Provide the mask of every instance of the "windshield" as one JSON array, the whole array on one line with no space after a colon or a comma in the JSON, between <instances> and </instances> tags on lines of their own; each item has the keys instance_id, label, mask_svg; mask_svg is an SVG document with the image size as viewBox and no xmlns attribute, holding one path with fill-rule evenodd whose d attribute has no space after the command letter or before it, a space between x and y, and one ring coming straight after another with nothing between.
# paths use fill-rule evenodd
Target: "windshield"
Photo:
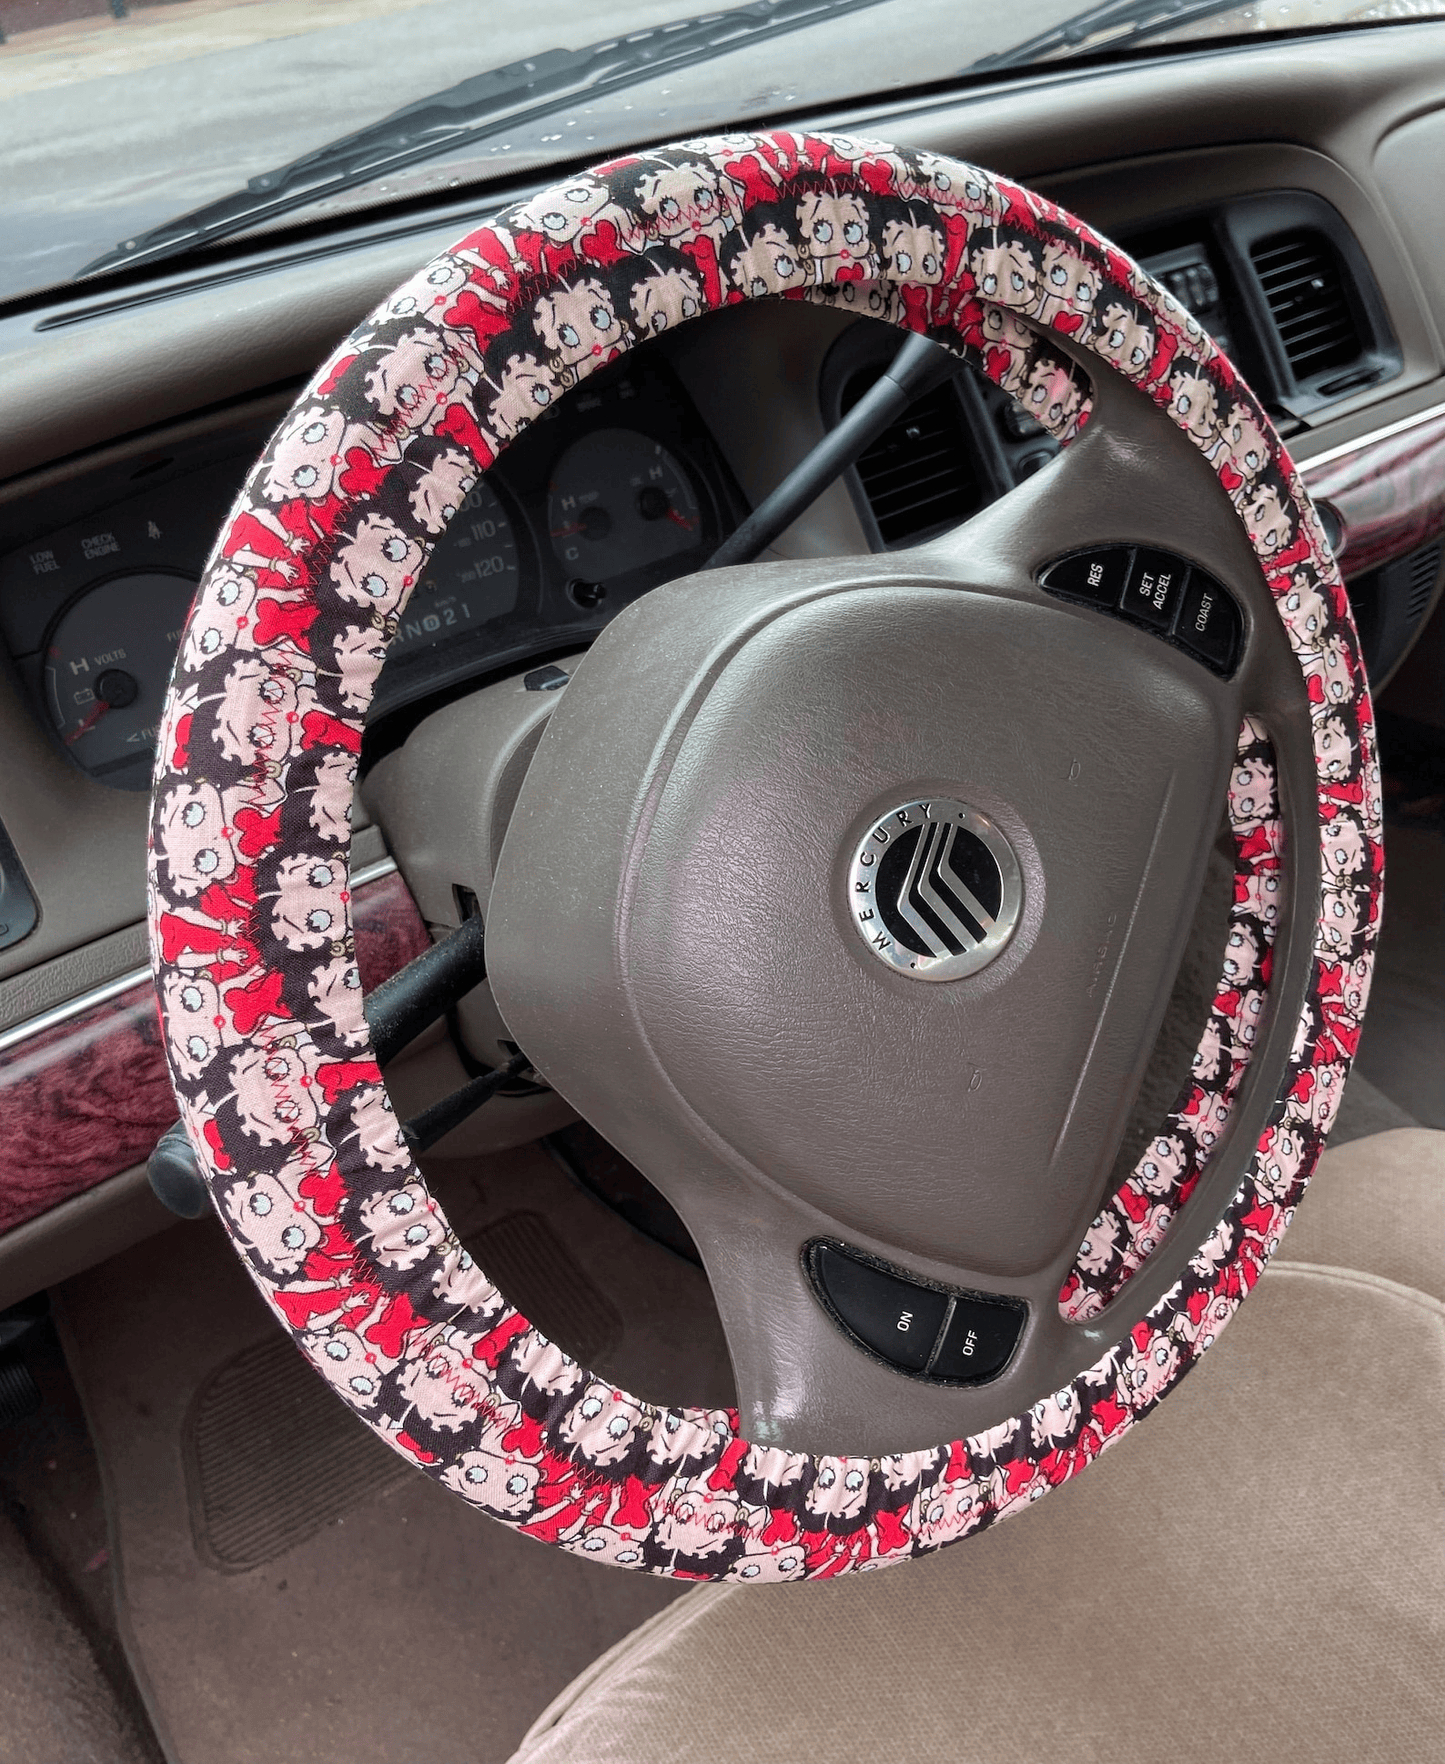
<instances>
[{"instance_id":1,"label":"windshield","mask_svg":"<svg viewBox=\"0 0 1445 1764\"><path fill-rule=\"evenodd\" d=\"M625 146L747 124L808 106L893 91L955 75L980 77L1085 54L1122 53L1192 40L1440 14L1445 0L1274 0L1240 7L1221 0L1108 0L1084 9L1055 0L969 6L956 0L755 0L753 5L685 16L678 0L614 0L606 9L560 0L546 7L502 6L494 0L9 0L0 10L1 300L273 226L302 223L356 209L459 190L484 178L519 175L553 162L597 160Z\"/></svg>"}]
</instances>

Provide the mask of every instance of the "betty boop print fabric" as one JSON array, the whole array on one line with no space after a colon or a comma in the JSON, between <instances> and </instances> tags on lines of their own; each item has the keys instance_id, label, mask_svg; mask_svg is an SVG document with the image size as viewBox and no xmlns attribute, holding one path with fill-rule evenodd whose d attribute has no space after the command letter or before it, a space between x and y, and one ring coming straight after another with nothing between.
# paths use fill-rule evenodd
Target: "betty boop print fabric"
<instances>
[{"instance_id":1,"label":"betty boop print fabric","mask_svg":"<svg viewBox=\"0 0 1445 1764\"><path fill-rule=\"evenodd\" d=\"M1368 985L1381 878L1378 774L1360 655L1341 583L1295 472L1250 393L1188 315L1121 253L1042 198L965 164L869 142L787 133L694 141L599 168L514 208L434 261L376 311L317 373L252 473L214 552L184 636L157 758L150 863L153 957L175 1089L221 1216L261 1291L323 1377L388 1443L482 1511L544 1541L615 1564L683 1577L779 1581L870 1568L954 1543L1065 1481L1153 1407L1219 1334L1275 1249L1312 1171L1351 1063ZM436 541L480 472L552 400L639 341L730 303L759 296L820 301L926 332L970 359L1066 442L1089 418L1087 387L1048 342L1054 332L1095 353L1167 410L1215 468L1251 538L1312 696L1326 895L1289 1085L1237 1194L1166 1299L1077 1381L983 1435L882 1459L812 1457L745 1441L734 1412L659 1409L591 1375L533 1329L463 1250L404 1146L366 1036L350 932L348 821L364 712L400 612ZM1281 851L1271 754L1262 730L1245 725L1229 799L1238 853L1236 904L1218 992L1188 1092L1088 1235L1060 1301L1068 1316L1093 1316L1149 1255L1193 1187L1247 1064L1269 977Z\"/></svg>"}]
</instances>

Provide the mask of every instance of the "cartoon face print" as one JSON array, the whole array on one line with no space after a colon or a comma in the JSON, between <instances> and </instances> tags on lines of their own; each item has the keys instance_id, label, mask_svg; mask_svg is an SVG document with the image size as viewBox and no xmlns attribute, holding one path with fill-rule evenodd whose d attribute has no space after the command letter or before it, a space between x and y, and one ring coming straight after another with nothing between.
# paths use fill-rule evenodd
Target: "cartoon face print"
<instances>
[{"instance_id":1,"label":"cartoon face print","mask_svg":"<svg viewBox=\"0 0 1445 1764\"><path fill-rule=\"evenodd\" d=\"M194 897L213 883L227 881L235 872L235 859L225 812L219 792L209 784L178 784L166 792L159 806L156 829L161 858L174 891L185 897Z\"/></svg>"},{"instance_id":2,"label":"cartoon face print","mask_svg":"<svg viewBox=\"0 0 1445 1764\"><path fill-rule=\"evenodd\" d=\"M369 1408L374 1406L381 1392L383 1366L389 1369L395 1362L382 1362L376 1350L368 1346L354 1330L339 1327L333 1330L309 1332L301 1337L301 1347L322 1375L356 1407Z\"/></svg>"},{"instance_id":3,"label":"cartoon face print","mask_svg":"<svg viewBox=\"0 0 1445 1764\"><path fill-rule=\"evenodd\" d=\"M419 1182L411 1182L369 1197L360 1210L361 1225L373 1258L386 1266L401 1269L413 1268L441 1243L446 1234L434 1204Z\"/></svg>"},{"instance_id":4,"label":"cartoon face print","mask_svg":"<svg viewBox=\"0 0 1445 1764\"><path fill-rule=\"evenodd\" d=\"M1066 369L1043 361L1036 361L1030 368L1019 396L1024 408L1046 428L1055 431L1059 431L1078 410L1082 393Z\"/></svg>"},{"instance_id":5,"label":"cartoon face print","mask_svg":"<svg viewBox=\"0 0 1445 1764\"><path fill-rule=\"evenodd\" d=\"M419 326L390 347L366 376L366 396L373 407L383 417L400 418L409 426L422 426L448 401L458 382L460 363L451 353L440 332Z\"/></svg>"},{"instance_id":6,"label":"cartoon face print","mask_svg":"<svg viewBox=\"0 0 1445 1764\"><path fill-rule=\"evenodd\" d=\"M1183 1140L1176 1133L1157 1136L1146 1150L1135 1172L1136 1179L1145 1193L1154 1196L1163 1196L1174 1192L1192 1165Z\"/></svg>"},{"instance_id":7,"label":"cartoon face print","mask_svg":"<svg viewBox=\"0 0 1445 1764\"><path fill-rule=\"evenodd\" d=\"M550 245L567 246L611 208L611 196L607 186L598 180L580 175L566 185L559 185L541 193L515 211L514 226L518 233L527 230L543 234Z\"/></svg>"},{"instance_id":8,"label":"cartoon face print","mask_svg":"<svg viewBox=\"0 0 1445 1764\"><path fill-rule=\"evenodd\" d=\"M269 501L282 502L297 498L320 500L331 494L347 421L340 410L313 403L287 421L272 450L271 459L261 483L262 492Z\"/></svg>"},{"instance_id":9,"label":"cartoon face print","mask_svg":"<svg viewBox=\"0 0 1445 1764\"><path fill-rule=\"evenodd\" d=\"M629 1531L615 1529L608 1526L597 1526L586 1531L569 1546L579 1554L592 1560L622 1567L636 1568L642 1565L645 1556L641 1539Z\"/></svg>"},{"instance_id":10,"label":"cartoon face print","mask_svg":"<svg viewBox=\"0 0 1445 1764\"><path fill-rule=\"evenodd\" d=\"M409 503L413 517L431 534L439 534L453 518L477 480L476 468L470 457L456 449L448 449L432 462L411 493Z\"/></svg>"},{"instance_id":11,"label":"cartoon face print","mask_svg":"<svg viewBox=\"0 0 1445 1764\"><path fill-rule=\"evenodd\" d=\"M194 1082L203 1076L215 1055L228 1039L233 1045L238 1038L227 1014L223 1013L218 988L206 977L168 968L162 976L162 988L168 1041L173 1064L184 1079Z\"/></svg>"},{"instance_id":12,"label":"cartoon face print","mask_svg":"<svg viewBox=\"0 0 1445 1764\"><path fill-rule=\"evenodd\" d=\"M1293 524L1276 489L1268 484L1256 487L1239 508L1257 552L1264 557L1274 556L1289 544L1293 533Z\"/></svg>"},{"instance_id":13,"label":"cartoon face print","mask_svg":"<svg viewBox=\"0 0 1445 1764\"><path fill-rule=\"evenodd\" d=\"M347 866L338 856L297 854L282 860L277 871L277 897L271 910L271 929L274 936L289 949L314 949L328 945L344 936L346 904L349 898Z\"/></svg>"},{"instance_id":14,"label":"cartoon face print","mask_svg":"<svg viewBox=\"0 0 1445 1764\"><path fill-rule=\"evenodd\" d=\"M742 1556L728 1569L729 1578L756 1584L789 1582L804 1578L807 1566L806 1553L799 1544L769 1544L760 1538L748 1538Z\"/></svg>"},{"instance_id":15,"label":"cartoon face print","mask_svg":"<svg viewBox=\"0 0 1445 1764\"><path fill-rule=\"evenodd\" d=\"M1324 828L1322 852L1327 875L1337 883L1362 880L1369 862L1363 831L1355 817L1347 814L1337 814Z\"/></svg>"},{"instance_id":16,"label":"cartoon face print","mask_svg":"<svg viewBox=\"0 0 1445 1764\"><path fill-rule=\"evenodd\" d=\"M368 513L362 518L355 533L342 540L330 569L330 578L343 599L351 604L373 608L384 615L398 608L414 582L424 559L421 547L387 517Z\"/></svg>"},{"instance_id":17,"label":"cartoon face print","mask_svg":"<svg viewBox=\"0 0 1445 1764\"><path fill-rule=\"evenodd\" d=\"M805 1503L809 1511L821 1517L844 1519L856 1516L862 1510L867 1498L869 1466L867 1460L825 1457L820 1460L815 1479L805 1498Z\"/></svg>"},{"instance_id":18,"label":"cartoon face print","mask_svg":"<svg viewBox=\"0 0 1445 1764\"><path fill-rule=\"evenodd\" d=\"M517 1339L511 1351L511 1360L526 1384L547 1395L562 1395L576 1389L584 1380L584 1373L574 1360L533 1328Z\"/></svg>"},{"instance_id":19,"label":"cartoon face print","mask_svg":"<svg viewBox=\"0 0 1445 1764\"><path fill-rule=\"evenodd\" d=\"M322 839L341 844L349 837L352 805L357 772L356 757L348 753L332 751L325 754L317 766L309 811L310 826Z\"/></svg>"},{"instance_id":20,"label":"cartoon face print","mask_svg":"<svg viewBox=\"0 0 1445 1764\"><path fill-rule=\"evenodd\" d=\"M222 1193L222 1206L235 1231L275 1273L288 1275L297 1273L321 1237L321 1228L300 1203L273 1177L264 1174L234 1181Z\"/></svg>"},{"instance_id":21,"label":"cartoon face print","mask_svg":"<svg viewBox=\"0 0 1445 1764\"><path fill-rule=\"evenodd\" d=\"M945 257L945 241L939 229L924 222L912 222L892 219L885 224L882 240L882 255L888 274L895 280L917 285L937 285L943 280Z\"/></svg>"},{"instance_id":22,"label":"cartoon face print","mask_svg":"<svg viewBox=\"0 0 1445 1764\"><path fill-rule=\"evenodd\" d=\"M600 281L588 278L539 298L533 309L534 331L551 355L559 371L575 380L580 365L597 366L621 354L627 335L614 308L611 295Z\"/></svg>"},{"instance_id":23,"label":"cartoon face print","mask_svg":"<svg viewBox=\"0 0 1445 1764\"><path fill-rule=\"evenodd\" d=\"M410 1152L384 1089L378 1085L366 1085L357 1090L351 1104L351 1120L369 1166L385 1171L404 1169L410 1164Z\"/></svg>"},{"instance_id":24,"label":"cartoon face print","mask_svg":"<svg viewBox=\"0 0 1445 1764\"><path fill-rule=\"evenodd\" d=\"M1039 298L1034 316L1046 323L1055 324L1067 334L1077 334L1093 316L1094 303L1101 284L1097 273L1080 261L1070 247L1056 240L1052 240L1044 245Z\"/></svg>"},{"instance_id":25,"label":"cartoon face print","mask_svg":"<svg viewBox=\"0 0 1445 1764\"><path fill-rule=\"evenodd\" d=\"M443 1251L433 1279L434 1296L464 1308L481 1318L493 1317L500 1313L505 1303L500 1293L466 1250L458 1243L452 1243Z\"/></svg>"},{"instance_id":26,"label":"cartoon face print","mask_svg":"<svg viewBox=\"0 0 1445 1764\"><path fill-rule=\"evenodd\" d=\"M298 682L291 671L257 655L240 655L234 660L226 679L221 703L217 710L213 738L224 757L251 768L261 760L278 764L300 748L302 717L316 705L310 688Z\"/></svg>"},{"instance_id":27,"label":"cartoon face print","mask_svg":"<svg viewBox=\"0 0 1445 1764\"><path fill-rule=\"evenodd\" d=\"M1218 1016L1211 1016L1205 1027L1199 1046L1193 1057L1192 1068L1194 1076L1200 1083L1217 1083L1227 1076L1229 1070L1231 1050L1227 1027Z\"/></svg>"},{"instance_id":28,"label":"cartoon face print","mask_svg":"<svg viewBox=\"0 0 1445 1764\"><path fill-rule=\"evenodd\" d=\"M702 293L696 277L686 270L676 267L666 267L654 270L633 286L631 297L631 312L636 329L645 334L659 334L697 316L702 310Z\"/></svg>"},{"instance_id":29,"label":"cartoon face print","mask_svg":"<svg viewBox=\"0 0 1445 1764\"><path fill-rule=\"evenodd\" d=\"M659 1517L655 1534L656 1543L666 1552L688 1557L705 1558L720 1552L744 1529L745 1519L739 1502L731 1495L709 1491L703 1481L683 1479L677 1482Z\"/></svg>"},{"instance_id":30,"label":"cartoon face print","mask_svg":"<svg viewBox=\"0 0 1445 1764\"><path fill-rule=\"evenodd\" d=\"M814 265L815 280L829 282L842 278L867 279L877 274L878 262L869 233L870 219L865 203L858 196L821 193L804 196L797 207L800 234Z\"/></svg>"},{"instance_id":31,"label":"cartoon face print","mask_svg":"<svg viewBox=\"0 0 1445 1764\"><path fill-rule=\"evenodd\" d=\"M970 1477L961 1481L923 1491L916 1500L914 1508L914 1529L919 1541L927 1547L936 1548L960 1538L976 1527L986 1511L985 1493L978 1481Z\"/></svg>"},{"instance_id":32,"label":"cartoon face print","mask_svg":"<svg viewBox=\"0 0 1445 1764\"><path fill-rule=\"evenodd\" d=\"M1273 925L1279 917L1281 894L1279 877L1275 870L1269 869L1250 876L1241 883L1236 881L1236 902L1242 911L1268 925Z\"/></svg>"},{"instance_id":33,"label":"cartoon face print","mask_svg":"<svg viewBox=\"0 0 1445 1764\"><path fill-rule=\"evenodd\" d=\"M254 579L247 573L222 567L211 577L203 603L197 607L197 616L187 631L179 663L181 672L197 673L211 657L231 646L254 648L253 626L257 589Z\"/></svg>"},{"instance_id":34,"label":"cartoon face print","mask_svg":"<svg viewBox=\"0 0 1445 1764\"><path fill-rule=\"evenodd\" d=\"M455 258L449 256L438 260L403 285L380 310L379 318L425 317L447 302L467 281L467 267Z\"/></svg>"},{"instance_id":35,"label":"cartoon face print","mask_svg":"<svg viewBox=\"0 0 1445 1764\"><path fill-rule=\"evenodd\" d=\"M1177 1374L1180 1356L1178 1344L1165 1336L1134 1348L1127 1357L1123 1368L1122 1379L1135 1404L1148 1403L1162 1396Z\"/></svg>"},{"instance_id":36,"label":"cartoon face print","mask_svg":"<svg viewBox=\"0 0 1445 1764\"><path fill-rule=\"evenodd\" d=\"M716 1436L708 1421L677 1410L667 1409L658 1413L648 1437L648 1456L655 1463L679 1464L693 1458L702 1459L714 1444Z\"/></svg>"},{"instance_id":37,"label":"cartoon face print","mask_svg":"<svg viewBox=\"0 0 1445 1764\"><path fill-rule=\"evenodd\" d=\"M533 353L511 355L496 383L496 393L488 413L488 419L497 436L510 439L547 410L564 388L564 384L547 361L540 361Z\"/></svg>"},{"instance_id":38,"label":"cartoon face print","mask_svg":"<svg viewBox=\"0 0 1445 1764\"><path fill-rule=\"evenodd\" d=\"M996 239L992 242L981 241L970 248L969 265L979 292L986 300L1011 308L1032 308L1038 295L1039 266L1031 246L1020 240Z\"/></svg>"},{"instance_id":39,"label":"cartoon face print","mask_svg":"<svg viewBox=\"0 0 1445 1764\"><path fill-rule=\"evenodd\" d=\"M1085 1273L1097 1275L1106 1272L1118 1251L1122 1230L1121 1222L1112 1211L1106 1211L1094 1219L1082 1243L1078 1257L1078 1265Z\"/></svg>"},{"instance_id":40,"label":"cartoon face print","mask_svg":"<svg viewBox=\"0 0 1445 1764\"><path fill-rule=\"evenodd\" d=\"M797 1482L809 1466L809 1458L803 1454L789 1452L780 1447L766 1447L751 1443L742 1469L748 1478L769 1488L786 1488Z\"/></svg>"},{"instance_id":41,"label":"cartoon face print","mask_svg":"<svg viewBox=\"0 0 1445 1764\"><path fill-rule=\"evenodd\" d=\"M319 1059L313 1043L297 1041L268 1048L257 1043L243 1048L231 1062L230 1078L243 1131L264 1144L281 1144L298 1140L313 1133L318 1124L318 1109L313 1079Z\"/></svg>"},{"instance_id":42,"label":"cartoon face print","mask_svg":"<svg viewBox=\"0 0 1445 1764\"><path fill-rule=\"evenodd\" d=\"M1263 432L1251 413L1243 404L1235 403L1231 407L1221 429L1225 454L1244 485L1252 485L1268 465L1269 447Z\"/></svg>"},{"instance_id":43,"label":"cartoon face print","mask_svg":"<svg viewBox=\"0 0 1445 1764\"><path fill-rule=\"evenodd\" d=\"M1295 572L1291 587L1280 604L1295 647L1304 653L1321 648L1329 621L1328 611L1324 598L1311 584L1303 571Z\"/></svg>"},{"instance_id":44,"label":"cartoon face print","mask_svg":"<svg viewBox=\"0 0 1445 1764\"><path fill-rule=\"evenodd\" d=\"M1322 943L1338 958L1351 958L1362 923L1360 896L1353 890L1329 889L1323 895L1320 935Z\"/></svg>"},{"instance_id":45,"label":"cartoon face print","mask_svg":"<svg viewBox=\"0 0 1445 1764\"><path fill-rule=\"evenodd\" d=\"M1254 929L1247 924L1237 923L1231 927L1227 936L1223 968L1225 979L1235 989L1250 985L1258 975L1263 954L1260 937Z\"/></svg>"},{"instance_id":46,"label":"cartoon face print","mask_svg":"<svg viewBox=\"0 0 1445 1764\"><path fill-rule=\"evenodd\" d=\"M471 1423L487 1393L463 1355L448 1342L431 1345L424 1355L409 1362L398 1379L398 1391L419 1417L433 1428L455 1432Z\"/></svg>"},{"instance_id":47,"label":"cartoon face print","mask_svg":"<svg viewBox=\"0 0 1445 1764\"><path fill-rule=\"evenodd\" d=\"M639 1406L621 1393L594 1382L568 1411L561 1426L562 1435L588 1459L596 1464L612 1464L625 1457L637 1435L641 1417Z\"/></svg>"},{"instance_id":48,"label":"cartoon face print","mask_svg":"<svg viewBox=\"0 0 1445 1764\"><path fill-rule=\"evenodd\" d=\"M1187 363L1170 377L1170 412L1192 439L1211 452L1220 439L1220 423L1217 394L1213 385L1192 363Z\"/></svg>"},{"instance_id":49,"label":"cartoon face print","mask_svg":"<svg viewBox=\"0 0 1445 1764\"><path fill-rule=\"evenodd\" d=\"M377 626L369 624L346 628L336 639L333 655L339 677L340 696L347 708L360 713L370 701L375 681L385 660L386 646L385 636Z\"/></svg>"},{"instance_id":50,"label":"cartoon face print","mask_svg":"<svg viewBox=\"0 0 1445 1764\"><path fill-rule=\"evenodd\" d=\"M519 1517L531 1511L542 1473L540 1467L523 1459L488 1450L474 1450L465 1453L442 1473L441 1481L473 1504L494 1513L509 1517Z\"/></svg>"},{"instance_id":51,"label":"cartoon face print","mask_svg":"<svg viewBox=\"0 0 1445 1764\"><path fill-rule=\"evenodd\" d=\"M707 164L687 160L677 166L641 175L635 186L636 199L647 219L648 238L666 241L702 234L716 238L725 230L727 218L717 173Z\"/></svg>"},{"instance_id":52,"label":"cartoon face print","mask_svg":"<svg viewBox=\"0 0 1445 1764\"><path fill-rule=\"evenodd\" d=\"M1253 830L1273 815L1275 798L1275 770L1271 763L1260 757L1247 757L1237 762L1231 777L1229 791L1229 808L1231 823L1237 833Z\"/></svg>"},{"instance_id":53,"label":"cartoon face print","mask_svg":"<svg viewBox=\"0 0 1445 1764\"><path fill-rule=\"evenodd\" d=\"M796 247L786 233L774 223L768 221L757 231L742 250L731 260L728 273L731 285L753 297L763 297L807 285L810 279L811 259L806 263L800 259Z\"/></svg>"},{"instance_id":54,"label":"cartoon face print","mask_svg":"<svg viewBox=\"0 0 1445 1764\"><path fill-rule=\"evenodd\" d=\"M1077 1392L1069 1385L1038 1401L1029 1412L1030 1435L1036 1448L1049 1449L1069 1439L1076 1430L1080 1419L1080 1401Z\"/></svg>"},{"instance_id":55,"label":"cartoon face print","mask_svg":"<svg viewBox=\"0 0 1445 1764\"><path fill-rule=\"evenodd\" d=\"M1311 671L1318 677L1323 700L1326 704L1341 705L1349 703L1356 696L1353 672L1343 636L1337 633L1327 639L1319 653L1318 660Z\"/></svg>"},{"instance_id":56,"label":"cartoon face print","mask_svg":"<svg viewBox=\"0 0 1445 1764\"><path fill-rule=\"evenodd\" d=\"M1261 1191L1277 1202L1284 1201L1296 1183L1306 1157L1304 1140L1298 1130L1282 1125L1272 1129L1270 1147L1256 1165L1255 1180Z\"/></svg>"},{"instance_id":57,"label":"cartoon face print","mask_svg":"<svg viewBox=\"0 0 1445 1764\"><path fill-rule=\"evenodd\" d=\"M1332 712L1316 721L1314 728L1314 747L1317 766L1322 777L1332 782L1343 782L1350 777L1354 769L1355 749L1342 717Z\"/></svg>"},{"instance_id":58,"label":"cartoon face print","mask_svg":"<svg viewBox=\"0 0 1445 1764\"><path fill-rule=\"evenodd\" d=\"M1154 345L1154 330L1138 313L1114 301L1106 305L1102 314L1099 334L1095 341L1108 361L1131 377L1136 377L1144 371L1152 357Z\"/></svg>"},{"instance_id":59,"label":"cartoon face print","mask_svg":"<svg viewBox=\"0 0 1445 1764\"><path fill-rule=\"evenodd\" d=\"M353 958L343 952L313 968L308 984L308 992L319 1013L323 1016L332 1032L348 1046L359 1046L366 1040L367 1032L362 1010L362 995L359 971Z\"/></svg>"},{"instance_id":60,"label":"cartoon face print","mask_svg":"<svg viewBox=\"0 0 1445 1764\"><path fill-rule=\"evenodd\" d=\"M1155 1252L1172 1225L1174 1214L1170 1207L1160 1204L1149 1210L1141 1220L1137 1222L1129 1255L1129 1264L1136 1269Z\"/></svg>"}]
</instances>

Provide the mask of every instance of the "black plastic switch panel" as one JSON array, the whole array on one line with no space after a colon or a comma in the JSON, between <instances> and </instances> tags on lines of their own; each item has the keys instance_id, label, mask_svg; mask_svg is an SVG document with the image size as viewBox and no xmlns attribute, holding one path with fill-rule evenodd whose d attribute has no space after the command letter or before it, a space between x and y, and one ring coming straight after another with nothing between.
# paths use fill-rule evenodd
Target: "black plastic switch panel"
<instances>
[{"instance_id":1,"label":"black plastic switch panel","mask_svg":"<svg viewBox=\"0 0 1445 1764\"><path fill-rule=\"evenodd\" d=\"M0 825L0 950L18 943L28 936L37 923L38 911L35 900L14 849L2 825Z\"/></svg>"},{"instance_id":2,"label":"black plastic switch panel","mask_svg":"<svg viewBox=\"0 0 1445 1764\"><path fill-rule=\"evenodd\" d=\"M1041 577L1042 584L1048 591L1112 610L1120 605L1128 581L1133 549L1127 546L1106 546L1075 554L1053 563Z\"/></svg>"},{"instance_id":3,"label":"black plastic switch panel","mask_svg":"<svg viewBox=\"0 0 1445 1764\"><path fill-rule=\"evenodd\" d=\"M1183 599L1175 631L1177 641L1205 664L1225 673L1232 671L1239 649L1243 625L1238 607L1226 589L1198 569L1192 571Z\"/></svg>"},{"instance_id":4,"label":"black plastic switch panel","mask_svg":"<svg viewBox=\"0 0 1445 1764\"><path fill-rule=\"evenodd\" d=\"M1134 552L1133 563L1118 607L1126 616L1156 632L1167 633L1172 627L1190 571L1187 564L1165 552L1140 547Z\"/></svg>"},{"instance_id":5,"label":"black plastic switch panel","mask_svg":"<svg viewBox=\"0 0 1445 1764\"><path fill-rule=\"evenodd\" d=\"M838 1317L855 1336L888 1362L907 1371L922 1372L927 1366L947 1312L948 1295L940 1290L925 1288L846 1253L834 1245L818 1242L810 1247L810 1272Z\"/></svg>"},{"instance_id":6,"label":"black plastic switch panel","mask_svg":"<svg viewBox=\"0 0 1445 1764\"><path fill-rule=\"evenodd\" d=\"M1180 648L1214 672L1227 677L1237 666L1243 646L1244 620L1237 601L1219 582L1186 560L1161 549L1121 544L1089 548L1058 559L1040 571L1039 582L1046 591L1123 617Z\"/></svg>"},{"instance_id":7,"label":"black plastic switch panel","mask_svg":"<svg viewBox=\"0 0 1445 1764\"><path fill-rule=\"evenodd\" d=\"M987 1302L961 1295L956 1297L945 1335L929 1370L932 1377L957 1382L984 1382L1000 1373L1013 1355L1027 1313L1022 1305Z\"/></svg>"}]
</instances>

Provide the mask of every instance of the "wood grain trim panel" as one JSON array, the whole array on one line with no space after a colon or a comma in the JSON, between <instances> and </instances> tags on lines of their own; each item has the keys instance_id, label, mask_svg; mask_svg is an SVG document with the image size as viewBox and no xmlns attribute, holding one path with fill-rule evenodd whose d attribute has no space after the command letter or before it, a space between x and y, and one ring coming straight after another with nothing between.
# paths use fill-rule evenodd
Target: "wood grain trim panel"
<instances>
[{"instance_id":1,"label":"wood grain trim panel","mask_svg":"<svg viewBox=\"0 0 1445 1764\"><path fill-rule=\"evenodd\" d=\"M1359 576L1411 551L1445 531L1445 410L1439 410L1395 433L1387 433L1340 454L1332 454L1317 462L1306 462L1300 468L1313 497L1329 500L1338 510L1345 524L1345 544L1340 563L1347 577Z\"/></svg>"},{"instance_id":2,"label":"wood grain trim panel","mask_svg":"<svg viewBox=\"0 0 1445 1764\"><path fill-rule=\"evenodd\" d=\"M0 1235L144 1160L176 1115L153 991L142 985L98 1004L0 1054ZM356 955L364 989L369 991L429 945L428 933L404 880L396 871L356 889L353 913Z\"/></svg>"}]
</instances>

